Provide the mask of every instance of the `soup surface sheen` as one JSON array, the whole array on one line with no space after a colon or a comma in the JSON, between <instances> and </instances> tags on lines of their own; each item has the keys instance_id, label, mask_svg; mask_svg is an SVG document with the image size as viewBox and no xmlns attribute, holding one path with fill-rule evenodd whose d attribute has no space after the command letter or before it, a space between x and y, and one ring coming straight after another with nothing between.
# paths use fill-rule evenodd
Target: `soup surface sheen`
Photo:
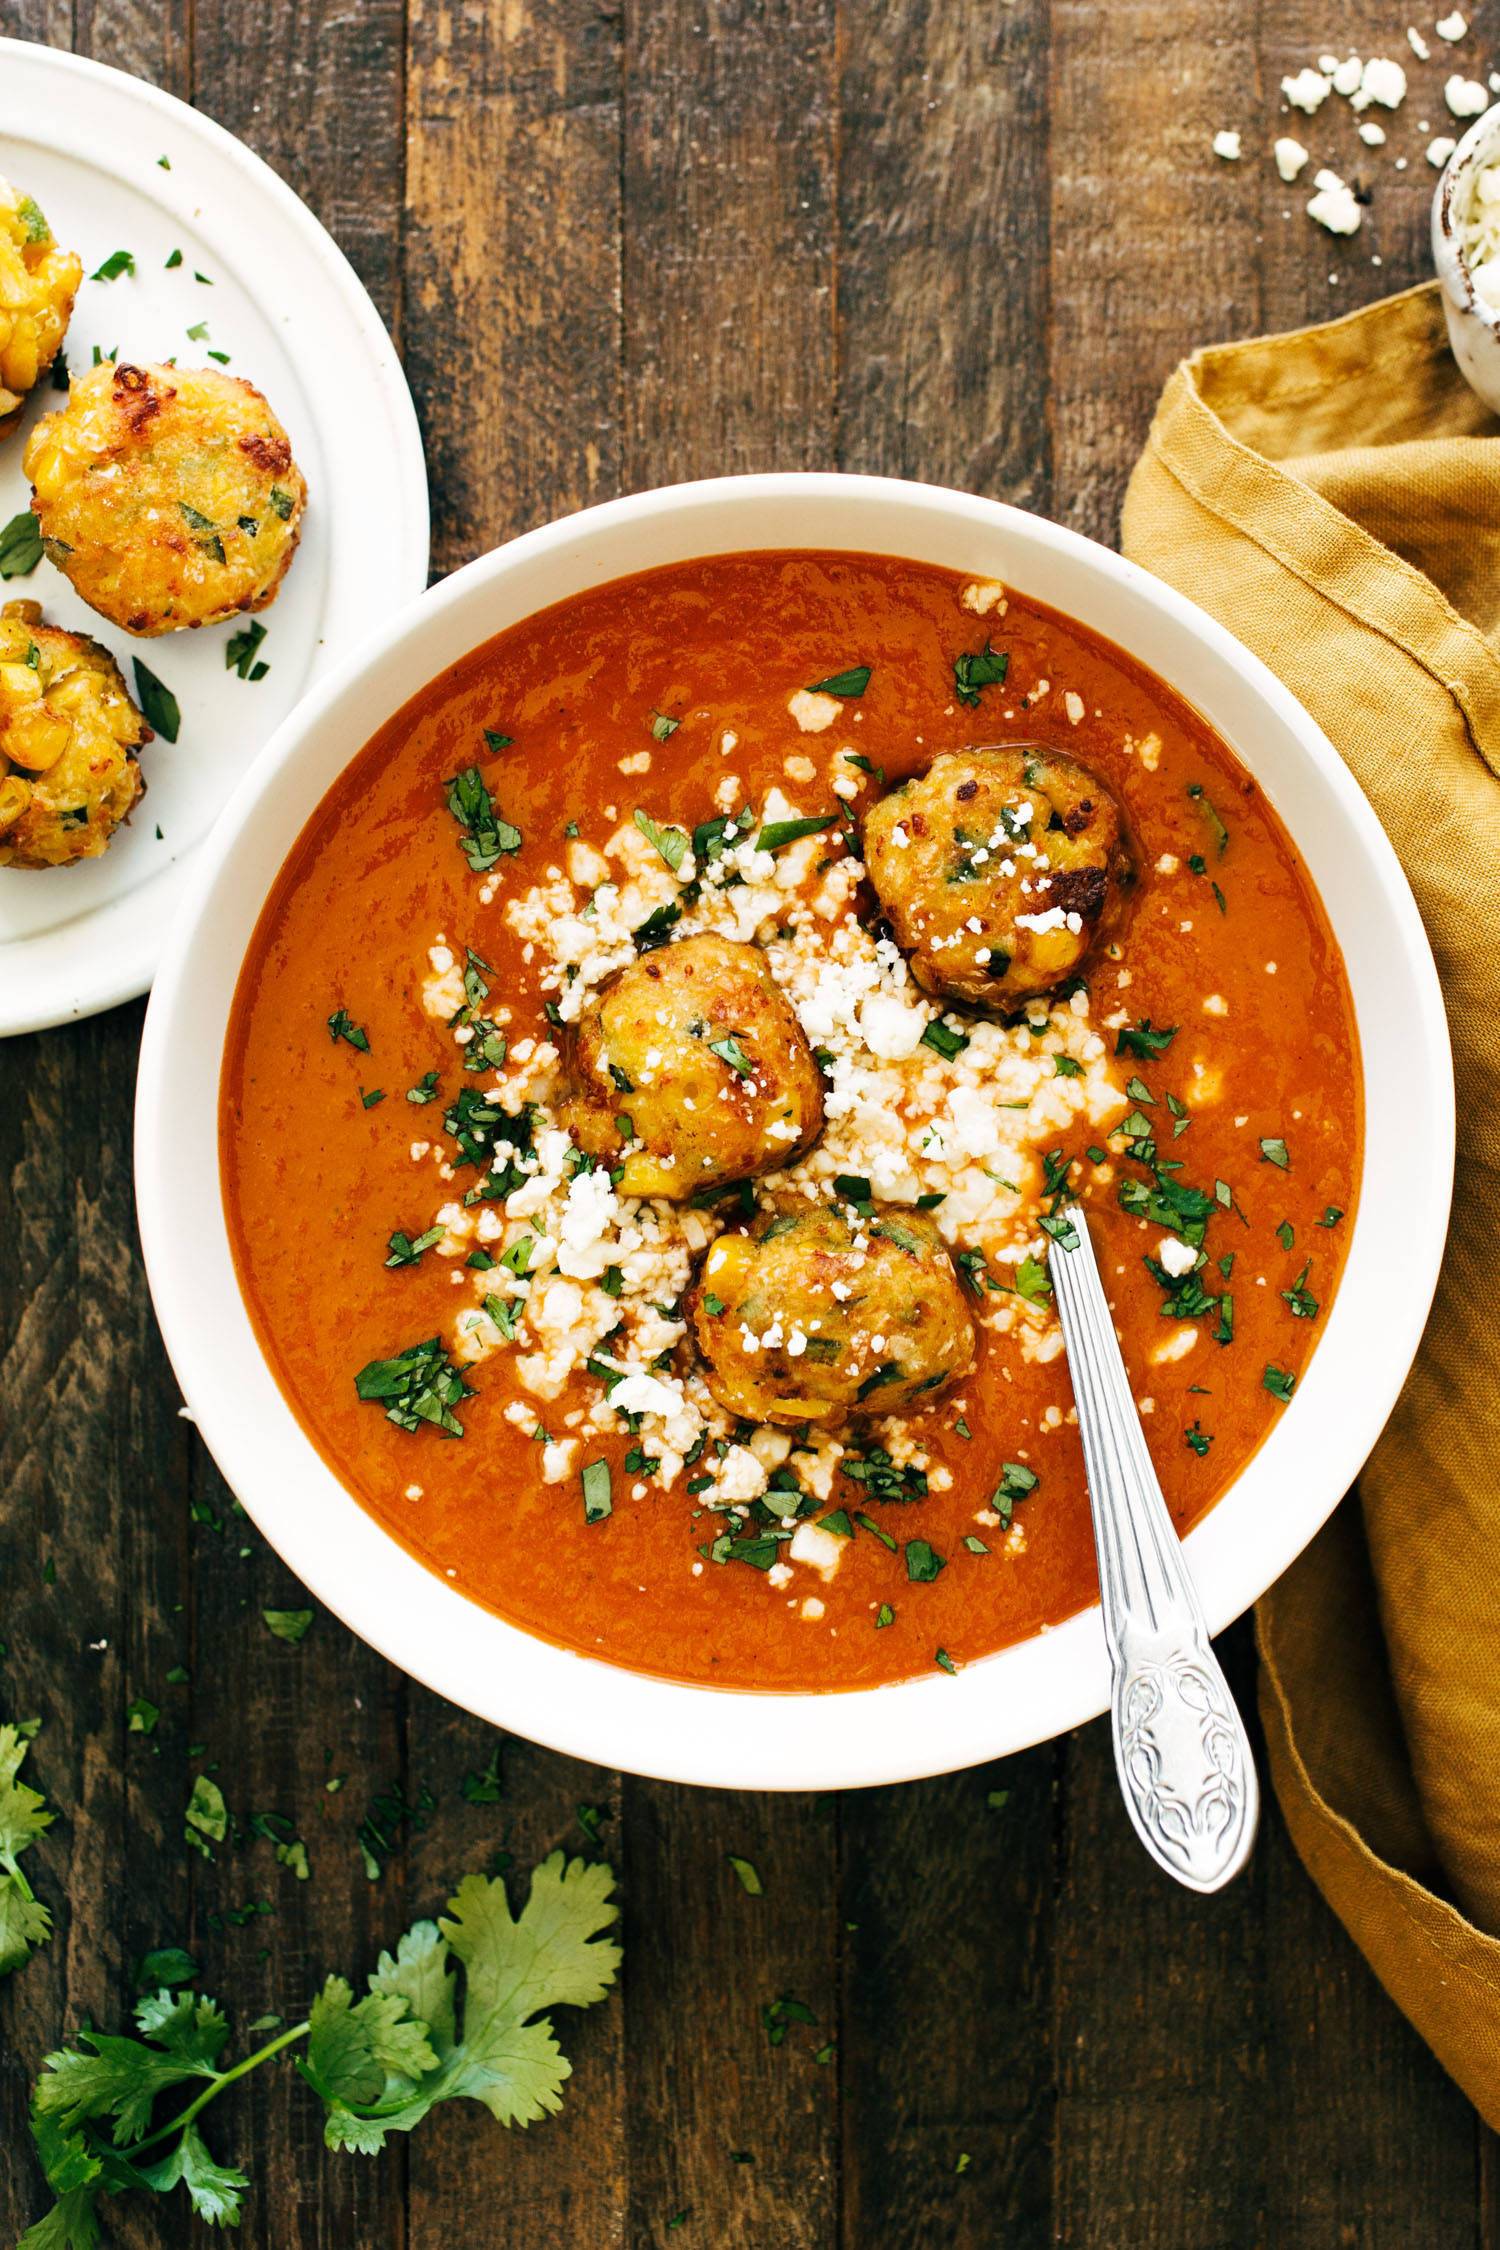
<instances>
[{"instance_id":1,"label":"soup surface sheen","mask_svg":"<svg viewBox=\"0 0 1500 2250\"><path fill-rule=\"evenodd\" d=\"M652 1673L744 1689L848 1689L958 1665L1068 1616L1097 1593L1078 1431L1046 1275L1046 1225L1064 1182L1084 1200L1152 1453L1176 1522L1186 1528L1245 1465L1308 1362L1336 1285L1359 1182L1361 1096L1353 1013L1336 944L1285 830L1230 751L1178 697L1115 646L995 584L882 556L757 552L639 574L525 620L422 689L352 762L304 830L265 908L237 987L222 1071L221 1156L227 1219L250 1314L286 1397L337 1476L396 1538L470 1597L548 1639ZM944 750L1019 740L1081 762L1123 808L1137 876L1128 904L1076 984L1001 1019L931 998L913 983L854 856L869 808ZM566 1136L559 1051L605 977L705 930L758 945L818 1059L827 1114L821 1138L772 1182L689 1203L638 1198ZM930 1211L978 1329L974 1369L897 1416L880 1416L881 1366L853 1423L801 1430L736 1422L706 1391L684 1301L710 1242L767 1195L835 1207L853 1233ZM621 1150L647 1129L651 1055L636 1082L618 1071ZM744 1096L745 1058L732 1037L714 1047L729 1108Z\"/></svg>"}]
</instances>

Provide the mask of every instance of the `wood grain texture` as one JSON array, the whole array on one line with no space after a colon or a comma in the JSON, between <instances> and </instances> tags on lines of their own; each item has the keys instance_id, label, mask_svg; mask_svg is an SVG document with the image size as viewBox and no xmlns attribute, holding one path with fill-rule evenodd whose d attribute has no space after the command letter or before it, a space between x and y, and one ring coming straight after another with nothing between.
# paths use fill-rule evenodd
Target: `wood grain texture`
<instances>
[{"instance_id":1,"label":"wood grain texture","mask_svg":"<svg viewBox=\"0 0 1500 2250\"><path fill-rule=\"evenodd\" d=\"M1302 1874L1272 1809L1251 1875L1219 1901L1184 1901L1149 1870L1130 1841L1102 1725L993 1769L833 1799L689 1791L610 1776L493 1732L401 1679L322 1613L299 1649L273 1639L260 1612L306 1598L232 1506L178 1404L150 1315L129 1196L130 1105L140 1008L0 1048L0 1712L45 1716L32 1761L60 1819L32 1857L59 1930L25 1974L0 1982L0 2240L12 2240L42 2201L23 2121L37 2059L85 2016L116 2024L148 1946L185 1942L241 2020L302 2006L327 1968L355 1971L467 1868L590 1848L579 1805L626 1884L627 1973L613 2003L557 2024L575 2067L562 2115L524 2136L450 2113L376 2162L329 2156L289 2069L225 2099L209 2138L255 2174L240 2240L261 2250L446 2250L452 2242L510 2250L1231 2250L1500 2250L1498 2147L1395 2012ZM1329 41L1313 0L1186 0L1177 11L1069 0L317 0L0 0L0 33L72 45L190 96L258 148L331 225L402 341L429 449L439 570L534 522L620 490L726 470L829 465L947 481L1043 509L1106 539L1161 382L1180 353L1223 336L1314 319L1420 277L1443 76L1483 66L1477 38L1420 66L1374 0L1341 10L1336 45L1400 55L1413 84L1384 151L1362 152L1342 104L1312 121L1277 117L1275 86ZM1351 243L1318 234L1264 155L1285 127L1373 195ZM254 1834L205 1863L181 1844L193 1774L213 1771L239 1820L280 1813L308 1845L305 1884ZM369 1882L355 1830L386 1784L433 1803ZM173 2208L123 2210L110 2239L131 2250L205 2239ZM773 2046L762 2011L788 1995L814 2012ZM1226 1640L1235 1687L1251 1703L1253 1658L1245 1626ZM127 1731L126 1704L144 1693L163 1711L153 1736ZM501 1801L464 1796L499 1744ZM1241 166L1211 155L1221 125L1245 134ZM765 1896L747 1895L728 1855L753 1861Z\"/></svg>"},{"instance_id":2,"label":"wood grain texture","mask_svg":"<svg viewBox=\"0 0 1500 2250\"><path fill-rule=\"evenodd\" d=\"M480 7L457 0L410 0L404 332L406 364L421 415L435 503L433 569L448 570L515 532L609 495L619 482L619 347L621 63L619 9L608 0L518 0Z\"/></svg>"}]
</instances>

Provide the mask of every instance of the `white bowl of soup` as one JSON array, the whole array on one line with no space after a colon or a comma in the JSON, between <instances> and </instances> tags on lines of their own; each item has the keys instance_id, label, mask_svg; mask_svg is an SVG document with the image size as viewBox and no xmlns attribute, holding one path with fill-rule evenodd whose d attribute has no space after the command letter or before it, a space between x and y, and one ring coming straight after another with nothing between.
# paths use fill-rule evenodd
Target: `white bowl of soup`
<instances>
[{"instance_id":1,"label":"white bowl of soup","mask_svg":"<svg viewBox=\"0 0 1500 2250\"><path fill-rule=\"evenodd\" d=\"M811 1788L912 1778L1017 1750L1100 1712L1108 1687L1082 1461L1046 1266L1048 1216L1072 1193L1087 1206L1149 1443L1215 1631L1285 1570L1351 1484L1406 1378L1436 1282L1453 1174L1452 1071L1435 971L1409 890L1373 814L1324 736L1268 670L1182 597L1072 531L984 499L882 479L784 474L691 484L610 503L531 533L456 573L307 699L248 774L210 841L151 998L136 1127L141 1232L162 1332L191 1411L235 1494L311 1591L405 1671L496 1723L597 1763L703 1784Z\"/></svg>"}]
</instances>

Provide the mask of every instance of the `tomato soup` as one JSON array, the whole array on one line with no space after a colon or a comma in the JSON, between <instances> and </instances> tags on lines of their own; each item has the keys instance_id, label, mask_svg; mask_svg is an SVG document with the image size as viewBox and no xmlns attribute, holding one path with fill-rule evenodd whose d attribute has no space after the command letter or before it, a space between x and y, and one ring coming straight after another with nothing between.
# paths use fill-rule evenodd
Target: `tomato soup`
<instances>
[{"instance_id":1,"label":"tomato soup","mask_svg":"<svg viewBox=\"0 0 1500 2250\"><path fill-rule=\"evenodd\" d=\"M1353 1010L1337 945L1287 831L1225 743L1126 650L998 584L882 556L767 552L719 557L618 580L511 627L419 692L353 760L310 820L267 902L240 976L222 1065L221 1158L226 1214L247 1306L288 1402L336 1475L393 1536L469 1597L549 1640L655 1674L747 1690L848 1689L959 1666L1087 1605L1098 1592L1082 1459L1046 1261L1072 1198L1085 1207L1150 1448L1177 1525L1188 1527L1243 1468L1296 1388L1335 1293L1359 1183L1361 1088ZM937 839L921 815L939 776L1001 814ZM1109 911L1086 849L1101 807L1110 814Z\"/></svg>"}]
</instances>

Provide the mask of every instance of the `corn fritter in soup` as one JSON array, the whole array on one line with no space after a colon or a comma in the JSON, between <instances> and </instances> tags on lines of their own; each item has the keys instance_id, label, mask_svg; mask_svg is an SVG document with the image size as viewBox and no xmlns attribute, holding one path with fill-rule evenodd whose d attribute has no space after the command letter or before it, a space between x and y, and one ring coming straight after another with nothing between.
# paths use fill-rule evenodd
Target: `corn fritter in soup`
<instances>
[{"instance_id":1,"label":"corn fritter in soup","mask_svg":"<svg viewBox=\"0 0 1500 2250\"><path fill-rule=\"evenodd\" d=\"M1067 1616L1097 1593L1081 1453L1047 1268L1063 1200L1084 1200L1149 1440L1176 1522L1189 1525L1243 1467L1296 1389L1336 1287L1359 1181L1361 1094L1353 1014L1338 948L1285 830L1224 742L1124 650L997 583L881 556L766 552L689 563L610 584L515 625L412 698L329 791L275 885L243 968L225 1049L220 1132L226 1210L248 1308L292 1408L343 1482L396 1537L469 1596L551 1640L661 1675L750 1689L855 1688L961 1664Z\"/></svg>"}]
</instances>

